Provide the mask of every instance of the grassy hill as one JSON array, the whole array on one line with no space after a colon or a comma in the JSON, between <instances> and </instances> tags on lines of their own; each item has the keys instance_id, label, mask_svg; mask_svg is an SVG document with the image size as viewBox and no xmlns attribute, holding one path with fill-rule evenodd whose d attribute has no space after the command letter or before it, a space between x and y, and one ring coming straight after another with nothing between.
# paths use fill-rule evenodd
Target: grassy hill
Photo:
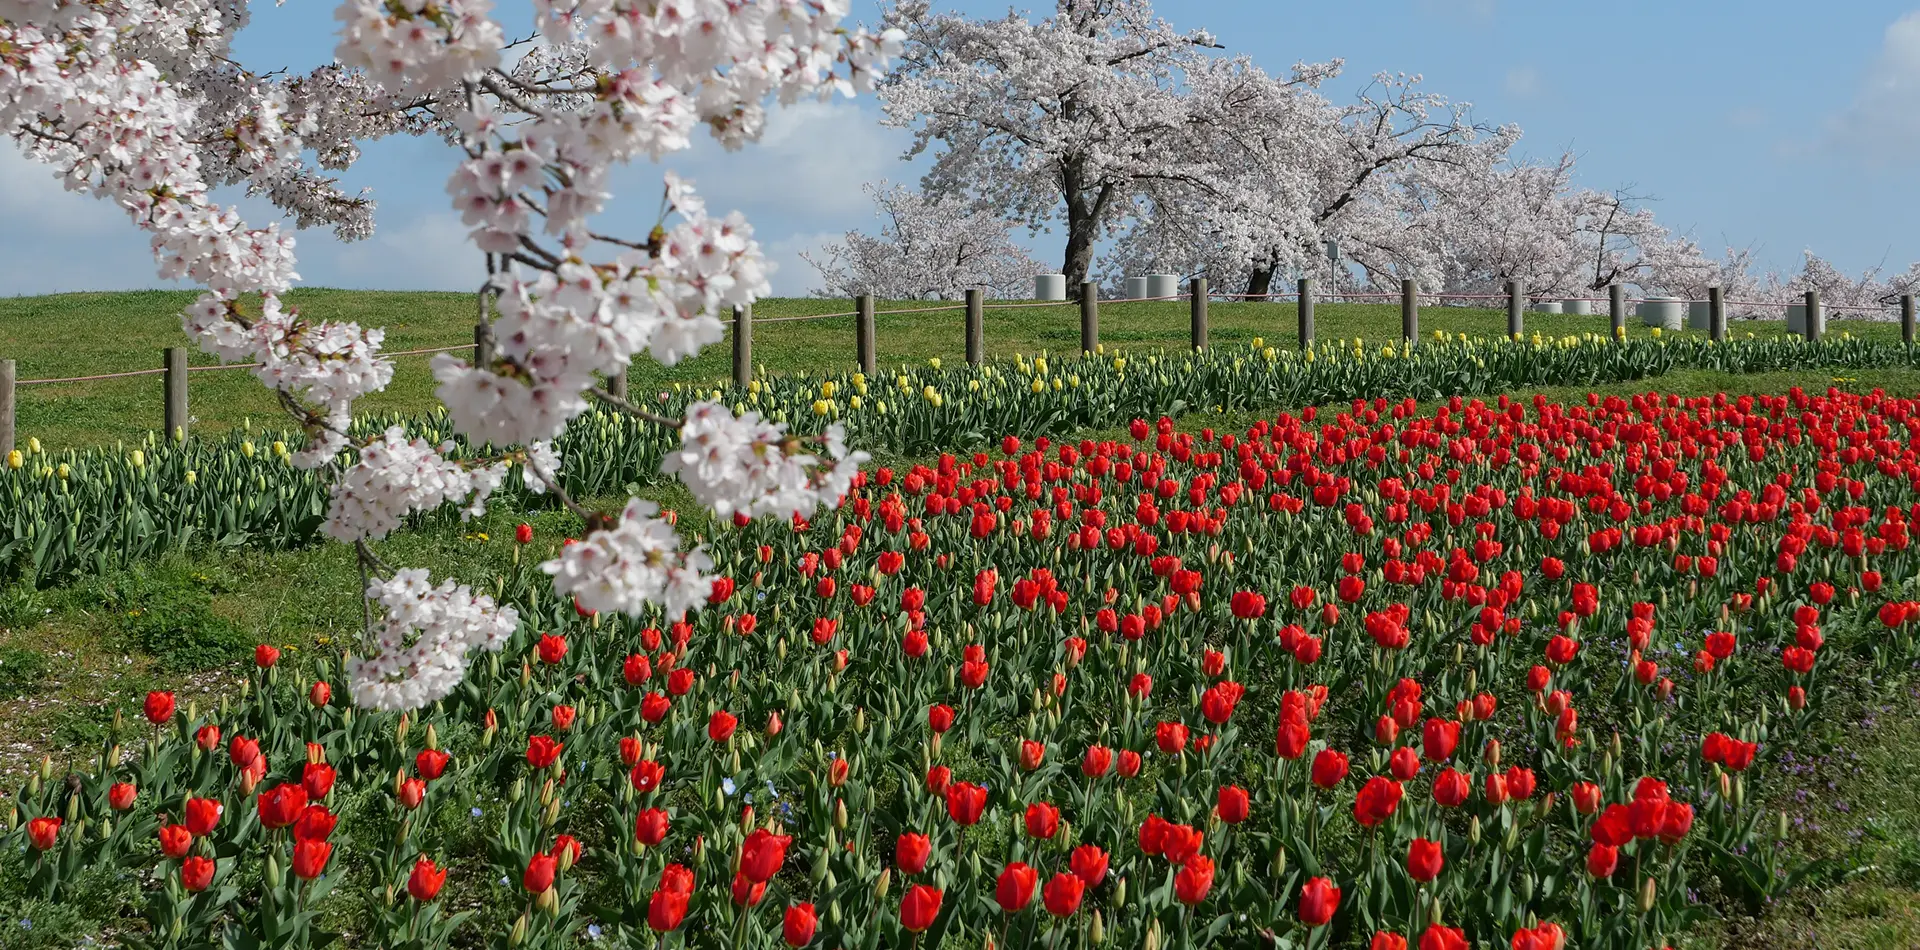
<instances>
[{"instance_id":1,"label":"grassy hill","mask_svg":"<svg viewBox=\"0 0 1920 950\"><path fill-rule=\"evenodd\" d=\"M191 292L145 291L0 298L0 358L14 358L21 380L74 377L157 368L167 346L188 346L192 366L218 363L197 350L180 327L177 315L196 296ZM19 439L34 437L53 450L136 440L162 425L162 379L152 376L21 387L18 402ZM470 293L302 289L288 295L292 304L316 319L349 320L387 330L386 349L396 351L465 344L472 338L476 302ZM848 369L855 363L853 317L769 322L754 328L755 363L771 373ZM909 301L881 303L875 320L881 367L934 358L964 358L963 312L888 313L943 304ZM244 371L193 373L189 407L195 433L216 433L248 420L279 425L283 419L269 392ZM1073 350L1079 346L1078 304L994 310L990 303L985 315L985 340L989 357ZM1102 305L1100 312L1102 342L1124 350L1181 349L1189 343L1188 305L1183 301ZM1211 340L1222 343L1263 338L1276 347L1295 345L1297 318L1294 303L1215 303L1210 306ZM1401 330L1398 304L1322 304L1315 309L1321 338L1392 340ZM630 383L637 392L675 382L712 382L730 377L731 342L725 340L672 370L643 359L631 370ZM359 402L362 410L424 411L434 403L427 356L402 356L389 389ZM1489 336L1506 332L1503 310L1429 307L1422 309L1421 330ZM848 299L767 299L756 306L756 318L773 319L852 310ZM1555 336L1608 330L1608 317L1527 314L1527 330ZM1829 330L1897 339L1898 326L1889 323L1835 320ZM1784 321L1736 322L1735 333L1784 334ZM1631 317L1630 334L1649 332Z\"/></svg>"}]
</instances>

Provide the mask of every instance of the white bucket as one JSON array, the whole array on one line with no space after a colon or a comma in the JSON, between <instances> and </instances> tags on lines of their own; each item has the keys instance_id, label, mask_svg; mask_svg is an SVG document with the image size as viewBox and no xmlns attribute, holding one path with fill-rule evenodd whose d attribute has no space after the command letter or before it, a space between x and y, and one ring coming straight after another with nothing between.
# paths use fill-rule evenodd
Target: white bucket
<instances>
[{"instance_id":1,"label":"white bucket","mask_svg":"<svg viewBox=\"0 0 1920 950\"><path fill-rule=\"evenodd\" d=\"M1035 299L1043 301L1061 301L1066 300L1066 276L1061 274L1044 274L1035 276Z\"/></svg>"},{"instance_id":2,"label":"white bucket","mask_svg":"<svg viewBox=\"0 0 1920 950\"><path fill-rule=\"evenodd\" d=\"M1129 299L1140 299L1148 296L1148 277L1126 277L1124 283L1124 296Z\"/></svg>"},{"instance_id":3,"label":"white bucket","mask_svg":"<svg viewBox=\"0 0 1920 950\"><path fill-rule=\"evenodd\" d=\"M1562 313L1573 315L1588 315L1592 312L1591 307L1591 302L1585 299L1567 299L1562 301Z\"/></svg>"},{"instance_id":4,"label":"white bucket","mask_svg":"<svg viewBox=\"0 0 1920 950\"><path fill-rule=\"evenodd\" d=\"M1155 274L1147 276L1147 292L1145 296L1157 298L1172 297L1180 294L1180 277L1176 274Z\"/></svg>"},{"instance_id":5,"label":"white bucket","mask_svg":"<svg viewBox=\"0 0 1920 950\"><path fill-rule=\"evenodd\" d=\"M1641 302L1636 309L1645 326L1659 328L1665 331L1673 332L1681 330L1685 322L1687 310L1687 301L1677 298L1651 298Z\"/></svg>"},{"instance_id":6,"label":"white bucket","mask_svg":"<svg viewBox=\"0 0 1920 950\"><path fill-rule=\"evenodd\" d=\"M1711 316L1712 312L1711 301L1690 301L1688 305L1687 325L1689 329L1707 332L1711 332Z\"/></svg>"},{"instance_id":7,"label":"white bucket","mask_svg":"<svg viewBox=\"0 0 1920 950\"><path fill-rule=\"evenodd\" d=\"M1806 334L1806 308L1804 304L1798 304L1788 305L1786 317L1788 331L1793 334L1802 335ZM1822 332L1825 328L1825 309L1823 303L1815 312L1816 325Z\"/></svg>"},{"instance_id":8,"label":"white bucket","mask_svg":"<svg viewBox=\"0 0 1920 950\"><path fill-rule=\"evenodd\" d=\"M1532 308L1533 312L1555 314L1562 313L1562 303L1556 300L1552 301L1542 300L1533 303Z\"/></svg>"}]
</instances>

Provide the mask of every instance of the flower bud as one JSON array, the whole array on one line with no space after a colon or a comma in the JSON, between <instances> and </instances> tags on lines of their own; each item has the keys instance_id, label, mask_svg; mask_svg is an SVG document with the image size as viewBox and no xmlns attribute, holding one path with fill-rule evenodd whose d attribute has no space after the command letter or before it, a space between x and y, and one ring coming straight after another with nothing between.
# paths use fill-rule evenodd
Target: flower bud
<instances>
[{"instance_id":1,"label":"flower bud","mask_svg":"<svg viewBox=\"0 0 1920 950\"><path fill-rule=\"evenodd\" d=\"M523 912L512 927L508 939L508 947L518 947L525 942L529 923L527 915Z\"/></svg>"},{"instance_id":2,"label":"flower bud","mask_svg":"<svg viewBox=\"0 0 1920 950\"><path fill-rule=\"evenodd\" d=\"M1473 816L1470 821L1468 836L1470 843L1476 845L1480 843L1482 836L1481 825L1478 816Z\"/></svg>"},{"instance_id":3,"label":"flower bud","mask_svg":"<svg viewBox=\"0 0 1920 950\"><path fill-rule=\"evenodd\" d=\"M1656 883L1654 878L1650 876L1646 879L1639 892L1639 909L1644 914L1649 912L1654 908L1656 897Z\"/></svg>"},{"instance_id":4,"label":"flower bud","mask_svg":"<svg viewBox=\"0 0 1920 950\"><path fill-rule=\"evenodd\" d=\"M1104 942L1105 933L1103 919L1098 909L1095 909L1092 915L1088 930L1089 941L1096 946Z\"/></svg>"},{"instance_id":5,"label":"flower bud","mask_svg":"<svg viewBox=\"0 0 1920 950\"><path fill-rule=\"evenodd\" d=\"M1490 738L1485 745L1483 758L1487 765L1494 769L1499 769L1501 760L1501 746L1499 740Z\"/></svg>"},{"instance_id":6,"label":"flower bud","mask_svg":"<svg viewBox=\"0 0 1920 950\"><path fill-rule=\"evenodd\" d=\"M849 821L844 799L836 799L833 814L833 823L835 828L844 831L848 826Z\"/></svg>"},{"instance_id":7,"label":"flower bud","mask_svg":"<svg viewBox=\"0 0 1920 950\"><path fill-rule=\"evenodd\" d=\"M874 889L874 898L876 902L884 902L890 885L890 868L883 868L876 882Z\"/></svg>"}]
</instances>

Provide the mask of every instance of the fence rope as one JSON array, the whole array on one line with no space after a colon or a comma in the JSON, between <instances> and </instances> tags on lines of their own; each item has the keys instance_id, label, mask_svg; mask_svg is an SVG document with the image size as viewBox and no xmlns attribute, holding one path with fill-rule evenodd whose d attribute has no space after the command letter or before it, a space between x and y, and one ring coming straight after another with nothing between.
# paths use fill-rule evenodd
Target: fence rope
<instances>
[{"instance_id":1,"label":"fence rope","mask_svg":"<svg viewBox=\"0 0 1920 950\"><path fill-rule=\"evenodd\" d=\"M17 386L71 383L164 374L165 368L150 369L73 377L24 380L15 381ZM389 357L418 355L472 349L472 344L461 345L382 353L378 355ZM187 373L198 372L260 368L260 363L242 364L226 364L191 366L187 367Z\"/></svg>"}]
</instances>

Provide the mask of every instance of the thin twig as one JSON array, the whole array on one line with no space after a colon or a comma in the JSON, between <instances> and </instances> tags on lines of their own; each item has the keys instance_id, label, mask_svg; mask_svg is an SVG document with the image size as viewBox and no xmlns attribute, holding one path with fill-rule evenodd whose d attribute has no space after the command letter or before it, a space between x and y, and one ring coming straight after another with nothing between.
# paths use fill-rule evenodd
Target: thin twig
<instances>
[{"instance_id":1,"label":"thin twig","mask_svg":"<svg viewBox=\"0 0 1920 950\"><path fill-rule=\"evenodd\" d=\"M609 405L647 421L672 429L678 430L685 424L683 419L676 419L651 412L600 388L595 387L588 390L590 394Z\"/></svg>"}]
</instances>

